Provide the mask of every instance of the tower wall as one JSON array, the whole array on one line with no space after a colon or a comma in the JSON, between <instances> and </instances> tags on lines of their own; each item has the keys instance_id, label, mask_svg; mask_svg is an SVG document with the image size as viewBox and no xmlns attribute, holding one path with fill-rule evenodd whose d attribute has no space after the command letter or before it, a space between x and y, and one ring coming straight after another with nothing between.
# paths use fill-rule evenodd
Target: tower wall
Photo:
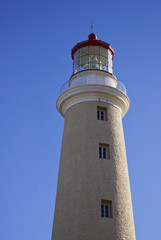
<instances>
[{"instance_id":1,"label":"tower wall","mask_svg":"<svg viewBox=\"0 0 161 240\"><path fill-rule=\"evenodd\" d=\"M108 103L96 101L78 103L70 107L66 112L61 154L57 192L53 230L52 240L111 240L134 240L135 236L131 198L125 148L121 114L118 108ZM112 201L112 218L101 218L101 199ZM110 159L99 159L99 143L109 144L110 155ZM97 120L97 107L102 107L107 108L107 121Z\"/></svg>"}]
</instances>

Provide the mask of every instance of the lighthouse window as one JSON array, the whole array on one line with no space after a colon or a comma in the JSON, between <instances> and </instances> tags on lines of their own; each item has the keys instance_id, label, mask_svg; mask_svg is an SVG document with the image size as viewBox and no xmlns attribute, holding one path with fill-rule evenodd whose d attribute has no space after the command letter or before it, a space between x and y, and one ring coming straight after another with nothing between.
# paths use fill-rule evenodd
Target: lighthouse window
<instances>
[{"instance_id":1,"label":"lighthouse window","mask_svg":"<svg viewBox=\"0 0 161 240\"><path fill-rule=\"evenodd\" d=\"M100 64L105 65L103 66L107 66L108 62L108 59L104 57L100 56Z\"/></svg>"},{"instance_id":2,"label":"lighthouse window","mask_svg":"<svg viewBox=\"0 0 161 240\"><path fill-rule=\"evenodd\" d=\"M106 200L101 200L101 217L108 218L112 218L112 201Z\"/></svg>"},{"instance_id":3,"label":"lighthouse window","mask_svg":"<svg viewBox=\"0 0 161 240\"><path fill-rule=\"evenodd\" d=\"M97 46L89 46L89 54L96 55L100 55L100 48Z\"/></svg>"},{"instance_id":4,"label":"lighthouse window","mask_svg":"<svg viewBox=\"0 0 161 240\"><path fill-rule=\"evenodd\" d=\"M109 145L105 145L99 144L99 158L104 159L109 159Z\"/></svg>"},{"instance_id":5,"label":"lighthouse window","mask_svg":"<svg viewBox=\"0 0 161 240\"><path fill-rule=\"evenodd\" d=\"M103 108L97 107L97 119L100 120L106 120L106 114L107 116L106 112L106 108Z\"/></svg>"},{"instance_id":6,"label":"lighthouse window","mask_svg":"<svg viewBox=\"0 0 161 240\"><path fill-rule=\"evenodd\" d=\"M108 57L108 53L107 49L106 49L102 47L100 47L100 56L106 57L107 58Z\"/></svg>"},{"instance_id":7,"label":"lighthouse window","mask_svg":"<svg viewBox=\"0 0 161 240\"><path fill-rule=\"evenodd\" d=\"M74 63L74 68L77 69L79 65L79 60L77 58L76 61Z\"/></svg>"},{"instance_id":8,"label":"lighthouse window","mask_svg":"<svg viewBox=\"0 0 161 240\"><path fill-rule=\"evenodd\" d=\"M89 69L96 69L111 72L111 74L113 70L112 63L112 55L110 51L109 50L99 46L86 46L88 47L84 47L77 50L74 55L73 72L76 73L80 71L86 70Z\"/></svg>"},{"instance_id":9,"label":"lighthouse window","mask_svg":"<svg viewBox=\"0 0 161 240\"><path fill-rule=\"evenodd\" d=\"M88 55L88 47L83 47L85 48L81 48L80 51L80 57L87 55Z\"/></svg>"},{"instance_id":10,"label":"lighthouse window","mask_svg":"<svg viewBox=\"0 0 161 240\"><path fill-rule=\"evenodd\" d=\"M84 56L80 58L80 66L83 66L85 68L83 69L88 69L88 56Z\"/></svg>"},{"instance_id":11,"label":"lighthouse window","mask_svg":"<svg viewBox=\"0 0 161 240\"><path fill-rule=\"evenodd\" d=\"M99 56L95 55L89 55L89 69L99 69Z\"/></svg>"},{"instance_id":12,"label":"lighthouse window","mask_svg":"<svg viewBox=\"0 0 161 240\"><path fill-rule=\"evenodd\" d=\"M79 58L79 51L76 51L74 55L74 59L75 59Z\"/></svg>"}]
</instances>

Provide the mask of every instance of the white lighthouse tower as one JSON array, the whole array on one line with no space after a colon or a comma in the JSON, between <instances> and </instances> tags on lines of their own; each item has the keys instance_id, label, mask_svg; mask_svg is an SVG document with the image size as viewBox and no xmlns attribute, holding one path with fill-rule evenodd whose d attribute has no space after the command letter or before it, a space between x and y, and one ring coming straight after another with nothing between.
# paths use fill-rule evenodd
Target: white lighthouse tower
<instances>
[{"instance_id":1,"label":"white lighthouse tower","mask_svg":"<svg viewBox=\"0 0 161 240\"><path fill-rule=\"evenodd\" d=\"M57 109L65 119L64 129L61 153L58 183L52 238L52 240L135 240L135 234L129 180L124 138L122 123L122 118L129 109L129 100L124 86L113 74L113 65L114 51L110 44L97 39L96 35L92 33L87 40L76 44L72 49L71 54L73 61L73 74L67 83L63 85L60 96L57 101Z\"/></svg>"}]
</instances>

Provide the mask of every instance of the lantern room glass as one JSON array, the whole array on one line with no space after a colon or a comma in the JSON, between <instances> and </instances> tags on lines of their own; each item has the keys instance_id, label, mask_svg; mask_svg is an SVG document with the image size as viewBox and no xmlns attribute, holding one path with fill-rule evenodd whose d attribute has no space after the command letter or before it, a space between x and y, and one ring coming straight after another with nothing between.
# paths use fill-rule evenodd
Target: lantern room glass
<instances>
[{"instance_id":1,"label":"lantern room glass","mask_svg":"<svg viewBox=\"0 0 161 240\"><path fill-rule=\"evenodd\" d=\"M113 66L112 55L110 51L109 50L99 46L89 46L78 49L75 53L74 56L73 68L73 72L74 74L80 71L81 71L89 69L94 69L106 71L112 73L113 73Z\"/></svg>"}]
</instances>

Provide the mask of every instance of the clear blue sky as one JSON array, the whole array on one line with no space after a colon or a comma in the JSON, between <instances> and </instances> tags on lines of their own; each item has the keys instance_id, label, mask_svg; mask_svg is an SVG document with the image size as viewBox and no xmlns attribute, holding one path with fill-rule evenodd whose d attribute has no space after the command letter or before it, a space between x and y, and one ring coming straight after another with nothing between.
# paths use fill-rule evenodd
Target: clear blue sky
<instances>
[{"instance_id":1,"label":"clear blue sky","mask_svg":"<svg viewBox=\"0 0 161 240\"><path fill-rule=\"evenodd\" d=\"M71 48L78 42L87 39L89 32L91 20L94 20L94 31L100 39L111 44L115 50L114 67L114 74L126 87L131 103L130 109L123 120L131 187L135 223L137 240L156 240L161 239L160 223L161 209L161 77L161 1L133 1L129 0L123 1L94 0L90 1L84 0L76 1L28 0L0 0L0 7L0 114L0 220L0 240L46 240L51 238L56 192L60 152L64 121L56 109L56 101L61 85L68 80L72 72L72 61L70 55Z\"/></svg>"}]
</instances>

